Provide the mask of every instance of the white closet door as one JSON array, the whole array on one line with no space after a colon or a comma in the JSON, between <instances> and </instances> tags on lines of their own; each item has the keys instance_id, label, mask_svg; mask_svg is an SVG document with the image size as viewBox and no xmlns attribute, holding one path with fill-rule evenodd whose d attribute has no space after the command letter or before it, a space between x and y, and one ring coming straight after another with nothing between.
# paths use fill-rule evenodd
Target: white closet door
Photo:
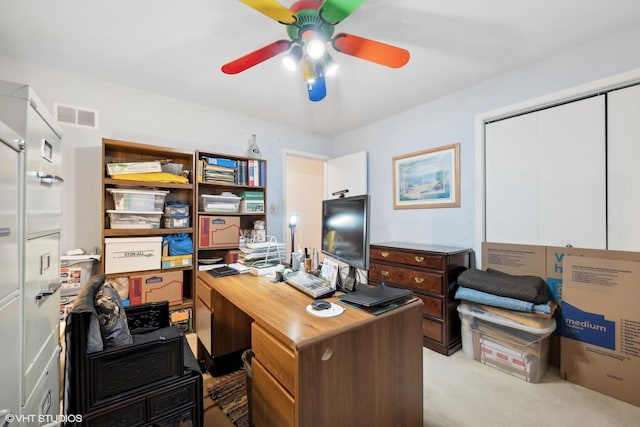
<instances>
[{"instance_id":1,"label":"white closet door","mask_svg":"<svg viewBox=\"0 0 640 427\"><path fill-rule=\"evenodd\" d=\"M640 251L640 193L637 188L640 181L640 168L637 163L640 158L640 85L627 88L608 93L608 249L615 250Z\"/></svg>"},{"instance_id":2,"label":"white closet door","mask_svg":"<svg viewBox=\"0 0 640 427\"><path fill-rule=\"evenodd\" d=\"M557 246L571 245L575 247L606 249L605 109L604 96L598 96L491 123L485 126L485 179L486 241Z\"/></svg>"},{"instance_id":3,"label":"white closet door","mask_svg":"<svg viewBox=\"0 0 640 427\"><path fill-rule=\"evenodd\" d=\"M562 246L569 245L582 248L606 249L606 191L605 96L597 96L551 108L538 112L538 194L539 244L554 246Z\"/></svg>"},{"instance_id":4,"label":"white closet door","mask_svg":"<svg viewBox=\"0 0 640 427\"><path fill-rule=\"evenodd\" d=\"M530 113L524 115L492 123L485 125L485 161L486 179L485 183L486 241L508 243L538 243L538 175L537 171L536 114Z\"/></svg>"}]
</instances>

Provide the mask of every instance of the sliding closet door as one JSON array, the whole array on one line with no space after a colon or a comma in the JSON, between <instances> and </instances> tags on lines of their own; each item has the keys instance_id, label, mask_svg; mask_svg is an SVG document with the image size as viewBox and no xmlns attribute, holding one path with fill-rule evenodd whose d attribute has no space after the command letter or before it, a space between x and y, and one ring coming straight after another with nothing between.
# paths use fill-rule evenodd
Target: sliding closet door
<instances>
[{"instance_id":1,"label":"sliding closet door","mask_svg":"<svg viewBox=\"0 0 640 427\"><path fill-rule=\"evenodd\" d=\"M640 85L627 88L608 93L608 249L615 250L640 251L640 194L637 189L640 181Z\"/></svg>"},{"instance_id":2,"label":"sliding closet door","mask_svg":"<svg viewBox=\"0 0 640 427\"><path fill-rule=\"evenodd\" d=\"M597 96L540 111L538 115L538 153L539 203L538 209L539 227L539 244L561 246L570 245L574 247L585 248L606 249L606 191L605 96Z\"/></svg>"},{"instance_id":3,"label":"sliding closet door","mask_svg":"<svg viewBox=\"0 0 640 427\"><path fill-rule=\"evenodd\" d=\"M604 96L598 96L491 123L485 126L485 165L486 241L561 246L570 245L576 247L604 249L606 244L605 153L605 111Z\"/></svg>"},{"instance_id":4,"label":"sliding closet door","mask_svg":"<svg viewBox=\"0 0 640 427\"><path fill-rule=\"evenodd\" d=\"M523 115L485 125L485 160L486 179L485 183L486 229L486 241L506 243L529 243L538 241L538 182L536 130L537 126L536 113Z\"/></svg>"}]
</instances>

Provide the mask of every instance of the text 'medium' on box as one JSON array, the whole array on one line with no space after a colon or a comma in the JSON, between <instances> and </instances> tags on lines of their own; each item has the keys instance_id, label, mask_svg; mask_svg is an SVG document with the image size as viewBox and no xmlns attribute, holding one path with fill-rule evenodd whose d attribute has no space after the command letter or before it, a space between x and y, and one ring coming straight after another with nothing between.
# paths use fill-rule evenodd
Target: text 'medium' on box
<instances>
[{"instance_id":1,"label":"text 'medium' on box","mask_svg":"<svg viewBox=\"0 0 640 427\"><path fill-rule=\"evenodd\" d=\"M563 291L561 329L561 353L560 376L569 381L635 405L640 406L640 394L637 389L640 382L640 291L640 262L578 256L564 256L562 277Z\"/></svg>"}]
</instances>

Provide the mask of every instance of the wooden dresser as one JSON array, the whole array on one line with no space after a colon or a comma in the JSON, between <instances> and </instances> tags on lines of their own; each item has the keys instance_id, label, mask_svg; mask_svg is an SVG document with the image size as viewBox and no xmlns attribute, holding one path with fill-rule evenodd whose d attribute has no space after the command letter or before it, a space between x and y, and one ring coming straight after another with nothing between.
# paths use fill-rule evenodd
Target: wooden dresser
<instances>
[{"instance_id":1,"label":"wooden dresser","mask_svg":"<svg viewBox=\"0 0 640 427\"><path fill-rule=\"evenodd\" d=\"M472 249L401 242L384 242L370 245L370 263L368 279L370 285L379 285L383 282L391 286L410 289L424 302L422 326L424 347L449 356L461 347L461 337L460 322L457 310L458 301L454 297L457 285L456 280L460 273L474 265L474 253Z\"/></svg>"}]
</instances>

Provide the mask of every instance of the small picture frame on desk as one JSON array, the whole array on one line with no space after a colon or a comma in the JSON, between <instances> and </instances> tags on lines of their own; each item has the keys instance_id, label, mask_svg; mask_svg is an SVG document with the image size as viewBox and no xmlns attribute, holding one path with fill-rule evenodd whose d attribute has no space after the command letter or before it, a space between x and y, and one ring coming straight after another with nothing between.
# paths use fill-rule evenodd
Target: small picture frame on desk
<instances>
[{"instance_id":1,"label":"small picture frame on desk","mask_svg":"<svg viewBox=\"0 0 640 427\"><path fill-rule=\"evenodd\" d=\"M352 277L347 277L343 285L343 290L346 292L351 292L355 290L355 284L356 282L354 278Z\"/></svg>"}]
</instances>

